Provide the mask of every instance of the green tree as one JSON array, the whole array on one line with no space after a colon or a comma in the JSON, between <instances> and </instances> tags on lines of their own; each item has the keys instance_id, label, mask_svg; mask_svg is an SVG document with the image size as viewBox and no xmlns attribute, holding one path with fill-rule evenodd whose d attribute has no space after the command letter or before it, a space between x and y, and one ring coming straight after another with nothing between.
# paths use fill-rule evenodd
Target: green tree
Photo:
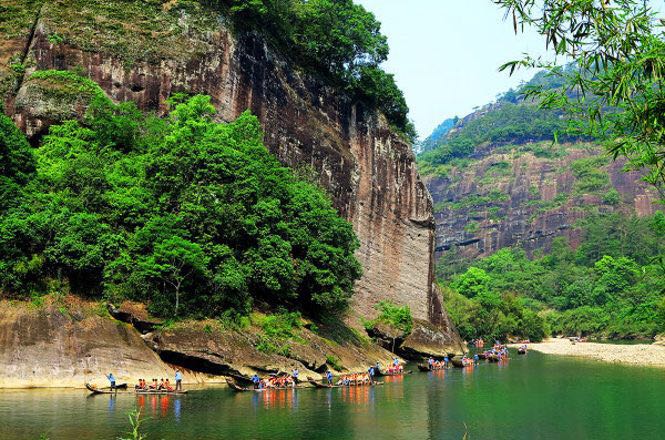
<instances>
[{"instance_id":1,"label":"green tree","mask_svg":"<svg viewBox=\"0 0 665 440\"><path fill-rule=\"evenodd\" d=\"M6 209L15 204L20 193L20 185L25 184L31 177L34 172L34 160L30 146L25 137L15 125L10 118L0 113L0 214L2 214Z\"/></svg>"},{"instance_id":2,"label":"green tree","mask_svg":"<svg viewBox=\"0 0 665 440\"><path fill-rule=\"evenodd\" d=\"M386 37L380 33L380 24L376 19L373 14L367 11L360 5L354 4L352 0L311 0L295 2L295 11L298 25L294 32L294 42L299 47L305 48L305 54L310 60L329 69L331 73L339 76L348 72L354 75L359 67L366 66L377 66L386 59L389 51Z\"/></svg>"},{"instance_id":3,"label":"green tree","mask_svg":"<svg viewBox=\"0 0 665 440\"><path fill-rule=\"evenodd\" d=\"M492 280L490 276L482 269L475 267L470 267L465 273L459 276L453 284L453 287L462 294L470 298L483 295L488 295L490 292L490 287Z\"/></svg>"},{"instance_id":4,"label":"green tree","mask_svg":"<svg viewBox=\"0 0 665 440\"><path fill-rule=\"evenodd\" d=\"M206 277L207 258L200 246L178 236L174 236L156 245L152 254L139 260L138 268L155 286L164 285L173 290L174 300L174 316L178 316L178 311L180 304L180 299L184 284L198 278ZM155 301L160 303L164 301Z\"/></svg>"}]
</instances>

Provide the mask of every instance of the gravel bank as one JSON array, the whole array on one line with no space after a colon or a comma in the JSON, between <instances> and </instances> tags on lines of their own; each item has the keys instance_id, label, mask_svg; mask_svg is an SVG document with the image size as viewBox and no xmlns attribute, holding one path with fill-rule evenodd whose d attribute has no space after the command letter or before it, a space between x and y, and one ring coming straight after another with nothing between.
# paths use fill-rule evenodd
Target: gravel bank
<instances>
[{"instance_id":1,"label":"gravel bank","mask_svg":"<svg viewBox=\"0 0 665 440\"><path fill-rule=\"evenodd\" d=\"M573 344L567 339L556 338L546 340L541 343L536 343L528 344L529 349L547 354L582 357L608 362L614 363L645 366L665 368L665 346L652 344L650 345L642 344L634 345L612 344L586 342ZM520 344L513 344L512 347L516 347Z\"/></svg>"}]
</instances>

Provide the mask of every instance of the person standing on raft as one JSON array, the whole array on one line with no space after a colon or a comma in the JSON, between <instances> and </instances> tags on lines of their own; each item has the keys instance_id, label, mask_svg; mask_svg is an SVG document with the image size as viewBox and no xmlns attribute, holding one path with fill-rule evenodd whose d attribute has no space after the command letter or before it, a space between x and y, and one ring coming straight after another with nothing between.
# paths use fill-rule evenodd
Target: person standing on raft
<instances>
[{"instance_id":1,"label":"person standing on raft","mask_svg":"<svg viewBox=\"0 0 665 440\"><path fill-rule=\"evenodd\" d=\"M181 391L182 389L182 374L180 370L181 369L176 369L175 372L175 390L177 391Z\"/></svg>"},{"instance_id":2,"label":"person standing on raft","mask_svg":"<svg viewBox=\"0 0 665 440\"><path fill-rule=\"evenodd\" d=\"M116 388L116 380L112 373L110 373L106 376L110 383L111 390L115 390Z\"/></svg>"}]
</instances>

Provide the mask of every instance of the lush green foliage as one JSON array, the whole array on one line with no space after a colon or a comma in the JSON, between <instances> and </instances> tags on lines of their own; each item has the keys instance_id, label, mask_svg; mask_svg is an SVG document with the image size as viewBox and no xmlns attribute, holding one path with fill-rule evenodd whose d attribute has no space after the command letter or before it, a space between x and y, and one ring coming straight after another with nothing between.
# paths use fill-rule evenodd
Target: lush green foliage
<instances>
[{"instance_id":1,"label":"lush green foliage","mask_svg":"<svg viewBox=\"0 0 665 440\"><path fill-rule=\"evenodd\" d=\"M649 172L646 179L665 193L665 115L662 110L665 94L663 83L665 72L665 39L662 24L650 9L650 2L634 0L547 0L540 2L529 0L494 0L513 17L514 32L531 25L545 37L547 47L558 55L557 59L572 59L576 69L563 69L554 63L528 57L507 63L502 67L512 72L519 66L546 68L553 76L558 76L564 86L557 90L546 90L537 87L530 91L530 96L536 96L545 107L563 109L590 123L583 126L583 132L606 140L614 156L625 155L634 168L646 168Z\"/></svg>"},{"instance_id":2,"label":"lush green foliage","mask_svg":"<svg viewBox=\"0 0 665 440\"><path fill-rule=\"evenodd\" d=\"M650 218L627 218L617 214L592 216L579 225L584 230L584 240L574 251L561 237L554 241L550 254L530 259L519 249L503 249L484 259L460 265L448 272L447 307L464 338L483 337L503 338L508 335L538 339L548 332L564 334L586 334L614 337L650 337L665 330L665 262L661 259L665 253L665 214L659 212Z\"/></svg>"},{"instance_id":3,"label":"lush green foliage","mask_svg":"<svg viewBox=\"0 0 665 440\"><path fill-rule=\"evenodd\" d=\"M393 126L412 139L415 139L415 130L408 118L408 107L401 91L396 85L393 77L378 66L387 59L389 50L386 37L380 33L380 24L372 14L350 0L224 0L240 27L248 27L266 33L272 41L293 57L297 63L338 83L348 91L353 97L381 110Z\"/></svg>"},{"instance_id":4,"label":"lush green foliage","mask_svg":"<svg viewBox=\"0 0 665 440\"><path fill-rule=\"evenodd\" d=\"M299 335L299 331L302 326L302 322L301 315L297 312L283 312L278 314L266 315L253 314L252 320L254 324L261 328L263 332L256 346L259 351L266 353L273 353L288 356L293 342L305 342Z\"/></svg>"},{"instance_id":5,"label":"lush green foliage","mask_svg":"<svg viewBox=\"0 0 665 440\"><path fill-rule=\"evenodd\" d=\"M556 139L564 141L569 139L565 134L567 123L560 112L542 110L538 106L521 102L516 104L509 102L501 102L481 115L466 122L436 148L419 156L419 161L425 164L436 165L447 163L454 159L468 157L475 153L477 148L490 144L496 146L508 144L519 144L535 142L546 140L552 141Z\"/></svg>"},{"instance_id":6,"label":"lush green foliage","mask_svg":"<svg viewBox=\"0 0 665 440\"><path fill-rule=\"evenodd\" d=\"M140 113L132 103L114 105L102 97L93 102L83 122L70 121L52 127L36 152L36 173L28 180L31 163L25 140L3 122L3 156L22 194L0 217L0 284L4 292L22 295L49 290L53 285L66 286L76 293L134 299L148 302L152 311L159 315L217 316L228 308L245 313L255 299L320 312L343 309L352 293L354 281L362 271L354 255L358 243L350 224L339 216L322 190L299 179L272 156L262 144L262 135L257 119L246 112L230 125L211 122L215 112L208 97L196 96L187 100L174 100L172 112L164 120Z\"/></svg>"},{"instance_id":7,"label":"lush green foliage","mask_svg":"<svg viewBox=\"0 0 665 440\"><path fill-rule=\"evenodd\" d=\"M489 146L499 150L502 146L516 147L523 146L528 149L538 145L536 154L549 157L557 150L551 147L552 143L558 141L562 142L579 140L585 137L570 130L571 123L565 113L560 110L543 108L531 99L525 99L529 91L537 87L543 90L559 89L563 85L559 78L544 71L540 71L532 79L517 89L512 89L498 96L496 102L486 105L462 120L454 119L456 125L445 131L445 135L432 134L427 140L418 158L420 170L430 172L443 165L477 154ZM543 147L541 143L550 143L549 147Z\"/></svg>"},{"instance_id":8,"label":"lush green foliage","mask_svg":"<svg viewBox=\"0 0 665 440\"><path fill-rule=\"evenodd\" d=\"M389 301L381 301L374 307L381 313L373 323L381 322L389 325L401 331L405 334L409 334L413 327L413 320L409 306L399 306Z\"/></svg>"},{"instance_id":9,"label":"lush green foliage","mask_svg":"<svg viewBox=\"0 0 665 440\"><path fill-rule=\"evenodd\" d=\"M32 150L25 137L9 118L3 114L0 114L0 214L4 214L8 209L17 203L20 192L20 186L28 182L34 172L34 159L32 154Z\"/></svg>"},{"instance_id":10,"label":"lush green foliage","mask_svg":"<svg viewBox=\"0 0 665 440\"><path fill-rule=\"evenodd\" d=\"M442 143L445 138L448 134L459 121L459 117L455 116L455 117L446 119L434 129L432 133L419 145L416 151L418 154L425 153L435 148Z\"/></svg>"}]
</instances>

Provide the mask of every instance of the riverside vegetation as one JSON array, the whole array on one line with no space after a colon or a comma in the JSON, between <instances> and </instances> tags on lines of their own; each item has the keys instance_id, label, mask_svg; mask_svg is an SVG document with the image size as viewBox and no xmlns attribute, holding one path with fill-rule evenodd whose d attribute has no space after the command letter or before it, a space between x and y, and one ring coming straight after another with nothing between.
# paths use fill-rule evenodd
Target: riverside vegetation
<instances>
[{"instance_id":1,"label":"riverside vegetation","mask_svg":"<svg viewBox=\"0 0 665 440\"><path fill-rule=\"evenodd\" d=\"M665 263L662 259L665 249L662 238L665 234L665 216L660 212L653 216L645 218L627 218L616 215L591 217L583 224L584 238L578 249L572 249L563 238L555 239L551 253L530 259L520 248L505 248L488 257L475 261L457 261L457 266L445 268L443 273L444 295L450 315L464 338L487 337L504 339L509 335L538 341L549 335L567 335L574 334L616 338L650 338L665 331ZM445 267L455 251L442 257L440 265Z\"/></svg>"}]
</instances>

